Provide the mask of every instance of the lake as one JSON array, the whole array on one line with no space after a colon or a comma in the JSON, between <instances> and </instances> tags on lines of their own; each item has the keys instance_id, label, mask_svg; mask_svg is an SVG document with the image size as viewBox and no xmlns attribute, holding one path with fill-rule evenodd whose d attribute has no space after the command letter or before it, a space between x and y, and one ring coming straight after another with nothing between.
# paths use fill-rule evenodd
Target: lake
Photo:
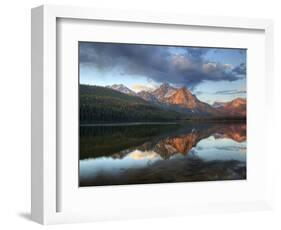
<instances>
[{"instance_id":1,"label":"lake","mask_svg":"<svg viewBox=\"0 0 281 230\"><path fill-rule=\"evenodd\" d=\"M185 182L225 180L241 180L246 179L246 123L241 121L229 122L201 122L171 123L131 123L88 125L80 126L79 185L84 186L121 185L134 184Z\"/></svg>"}]
</instances>

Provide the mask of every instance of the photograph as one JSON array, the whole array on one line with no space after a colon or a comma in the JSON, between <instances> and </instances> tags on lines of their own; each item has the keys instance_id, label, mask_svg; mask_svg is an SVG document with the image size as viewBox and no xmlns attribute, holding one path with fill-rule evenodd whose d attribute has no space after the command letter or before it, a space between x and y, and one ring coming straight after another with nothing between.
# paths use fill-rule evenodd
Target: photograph
<instances>
[{"instance_id":1,"label":"photograph","mask_svg":"<svg viewBox=\"0 0 281 230\"><path fill-rule=\"evenodd\" d=\"M78 41L79 121L79 154L78 158L79 182L80 187L94 186L150 184L161 183L243 180L247 180L247 137L246 132L247 108L247 49L231 47L218 47L186 46L155 44L137 44Z\"/></svg>"}]
</instances>

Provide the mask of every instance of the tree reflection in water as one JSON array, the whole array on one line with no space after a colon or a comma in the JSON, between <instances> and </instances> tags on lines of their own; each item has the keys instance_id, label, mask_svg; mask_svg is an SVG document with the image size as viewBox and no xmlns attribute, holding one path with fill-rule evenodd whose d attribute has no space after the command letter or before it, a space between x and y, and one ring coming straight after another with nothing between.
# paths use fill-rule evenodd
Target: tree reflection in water
<instances>
[{"instance_id":1,"label":"tree reflection in water","mask_svg":"<svg viewBox=\"0 0 281 230\"><path fill-rule=\"evenodd\" d=\"M237 122L233 123L198 123L172 124L161 124L153 125L149 124L104 126L84 126L80 127L80 186L116 185L127 184L159 183L176 182L223 180L227 180L246 179L246 124Z\"/></svg>"}]
</instances>

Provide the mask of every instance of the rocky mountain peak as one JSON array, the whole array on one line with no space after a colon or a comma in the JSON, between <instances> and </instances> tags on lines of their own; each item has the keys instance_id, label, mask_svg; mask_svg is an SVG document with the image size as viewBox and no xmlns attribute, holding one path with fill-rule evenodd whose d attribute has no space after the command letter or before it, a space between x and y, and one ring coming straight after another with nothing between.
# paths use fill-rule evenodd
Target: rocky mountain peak
<instances>
[{"instance_id":1,"label":"rocky mountain peak","mask_svg":"<svg viewBox=\"0 0 281 230\"><path fill-rule=\"evenodd\" d=\"M123 93L134 96L138 96L137 95L135 92L124 85L122 84L114 84L111 86L107 86L107 88L111 88L112 89L120 92Z\"/></svg>"},{"instance_id":2,"label":"rocky mountain peak","mask_svg":"<svg viewBox=\"0 0 281 230\"><path fill-rule=\"evenodd\" d=\"M177 89L171 86L169 83L166 82L164 83L157 89L152 92L152 93L160 102L164 102L166 98L170 97L171 96L175 93Z\"/></svg>"},{"instance_id":3,"label":"rocky mountain peak","mask_svg":"<svg viewBox=\"0 0 281 230\"><path fill-rule=\"evenodd\" d=\"M242 105L246 105L246 99L241 98L237 98L235 99L230 102L232 105L232 106L237 107L241 106Z\"/></svg>"},{"instance_id":4,"label":"rocky mountain peak","mask_svg":"<svg viewBox=\"0 0 281 230\"><path fill-rule=\"evenodd\" d=\"M175 92L175 94L171 96L168 100L169 103L177 105L182 105L180 106L184 107L191 109L195 109L193 108L197 107L197 102L196 98L192 94L186 87L183 87L179 89Z\"/></svg>"},{"instance_id":5,"label":"rocky mountain peak","mask_svg":"<svg viewBox=\"0 0 281 230\"><path fill-rule=\"evenodd\" d=\"M171 87L169 83L167 82L165 82L161 84L160 88L167 88Z\"/></svg>"},{"instance_id":6,"label":"rocky mountain peak","mask_svg":"<svg viewBox=\"0 0 281 230\"><path fill-rule=\"evenodd\" d=\"M233 100L232 101L223 103L218 107L216 108L218 109L222 112L225 112L229 115L236 116L246 116L246 99L242 98L237 98ZM214 103L213 107L215 105Z\"/></svg>"}]
</instances>

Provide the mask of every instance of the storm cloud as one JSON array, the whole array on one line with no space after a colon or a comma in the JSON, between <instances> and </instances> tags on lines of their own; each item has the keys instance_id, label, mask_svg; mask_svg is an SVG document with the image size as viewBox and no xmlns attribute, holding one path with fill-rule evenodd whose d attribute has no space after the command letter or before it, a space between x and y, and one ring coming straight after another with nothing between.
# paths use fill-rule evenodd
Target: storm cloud
<instances>
[{"instance_id":1,"label":"storm cloud","mask_svg":"<svg viewBox=\"0 0 281 230\"><path fill-rule=\"evenodd\" d=\"M185 85L190 88L195 86L204 81L235 81L244 77L246 73L246 67L245 62L233 67L229 65L217 62L210 62L203 57L212 49L210 48L201 48L179 47L180 48L166 46L143 45L107 43L85 42L79 42L79 51L80 65L84 67L95 68L101 71L110 71L113 69L117 69L124 74L131 75L139 75L144 76L157 82L164 82L166 81L176 85ZM178 48L181 52L175 52Z\"/></svg>"},{"instance_id":2,"label":"storm cloud","mask_svg":"<svg viewBox=\"0 0 281 230\"><path fill-rule=\"evenodd\" d=\"M238 75L246 75L246 64L245 63L241 63L241 64L237 66L233 69L233 73L237 74Z\"/></svg>"}]
</instances>

